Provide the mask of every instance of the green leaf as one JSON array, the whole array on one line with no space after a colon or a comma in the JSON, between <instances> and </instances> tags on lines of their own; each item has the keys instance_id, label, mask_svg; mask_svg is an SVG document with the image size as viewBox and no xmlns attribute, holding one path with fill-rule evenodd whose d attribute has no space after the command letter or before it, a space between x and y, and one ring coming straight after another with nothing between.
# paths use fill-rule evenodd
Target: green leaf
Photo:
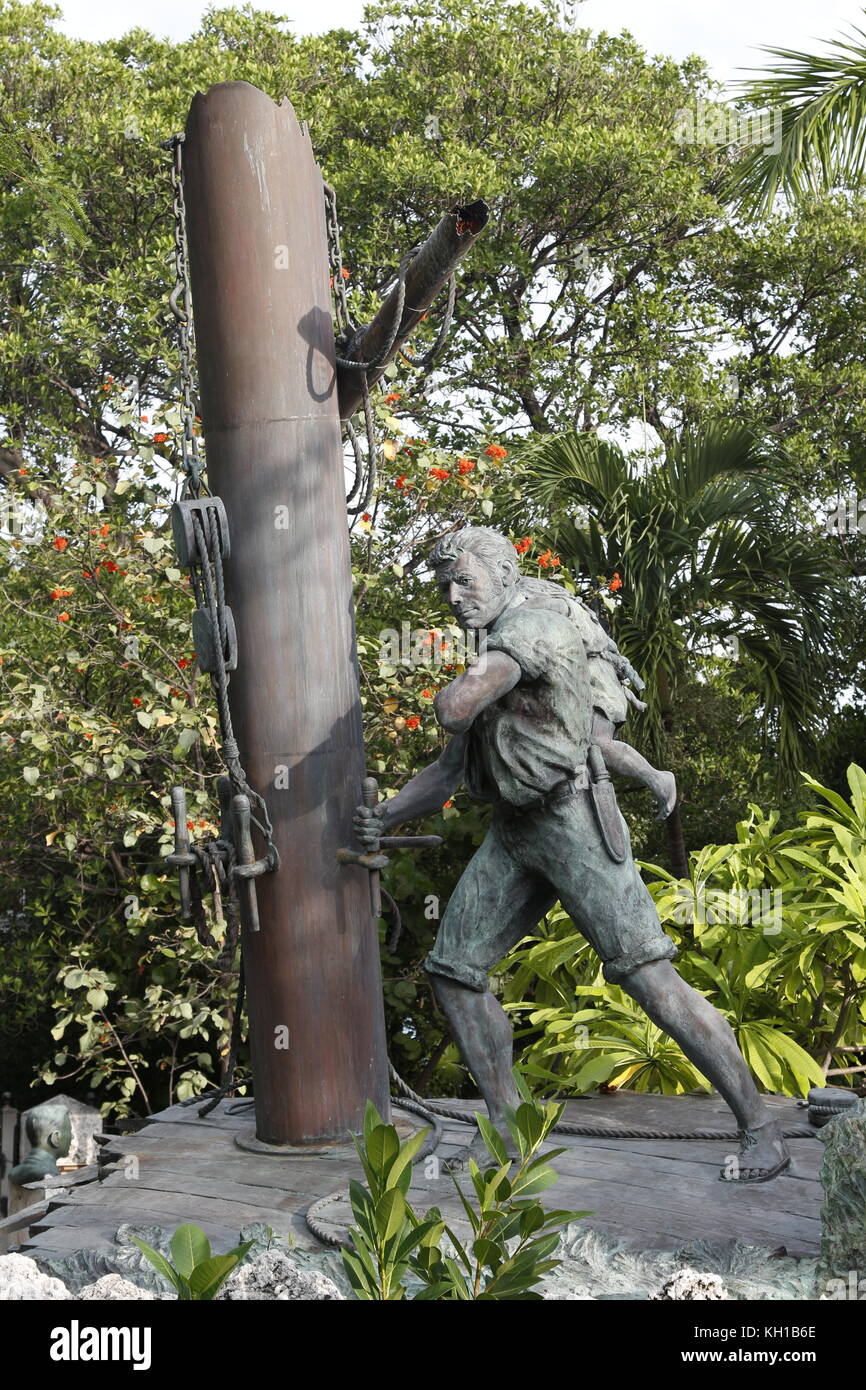
<instances>
[{"instance_id":1,"label":"green leaf","mask_svg":"<svg viewBox=\"0 0 866 1390\"><path fill-rule=\"evenodd\" d=\"M191 1297L198 1301L211 1301L239 1262L235 1255L228 1254L219 1256L211 1256L198 1263L188 1277L188 1281Z\"/></svg>"},{"instance_id":2,"label":"green leaf","mask_svg":"<svg viewBox=\"0 0 866 1390\"><path fill-rule=\"evenodd\" d=\"M398 1232L406 1219L406 1204L402 1193L399 1188L393 1187L387 1190L376 1206L376 1222L380 1240L388 1240Z\"/></svg>"},{"instance_id":3,"label":"green leaf","mask_svg":"<svg viewBox=\"0 0 866 1390\"><path fill-rule=\"evenodd\" d=\"M161 1253L139 1238L131 1237L132 1241L142 1252L148 1260L176 1291L180 1293L183 1281Z\"/></svg>"},{"instance_id":4,"label":"green leaf","mask_svg":"<svg viewBox=\"0 0 866 1390\"><path fill-rule=\"evenodd\" d=\"M379 1124L373 1130L366 1144L367 1157L374 1171L384 1180L391 1165L398 1155L400 1147L400 1141L395 1128L391 1125Z\"/></svg>"},{"instance_id":5,"label":"green leaf","mask_svg":"<svg viewBox=\"0 0 866 1390\"><path fill-rule=\"evenodd\" d=\"M504 1142L501 1136L491 1123L488 1118L477 1112L475 1118L486 1145L498 1164L507 1164L509 1160L506 1151Z\"/></svg>"},{"instance_id":6,"label":"green leaf","mask_svg":"<svg viewBox=\"0 0 866 1390\"><path fill-rule=\"evenodd\" d=\"M25 781L32 786L38 781L40 774L40 770L32 766L24 766L22 774Z\"/></svg>"},{"instance_id":7,"label":"green leaf","mask_svg":"<svg viewBox=\"0 0 866 1390\"><path fill-rule=\"evenodd\" d=\"M171 1252L175 1267L181 1276L188 1279L198 1263L210 1258L211 1252L210 1243L204 1231L195 1224L183 1224L176 1229L171 1242Z\"/></svg>"}]
</instances>

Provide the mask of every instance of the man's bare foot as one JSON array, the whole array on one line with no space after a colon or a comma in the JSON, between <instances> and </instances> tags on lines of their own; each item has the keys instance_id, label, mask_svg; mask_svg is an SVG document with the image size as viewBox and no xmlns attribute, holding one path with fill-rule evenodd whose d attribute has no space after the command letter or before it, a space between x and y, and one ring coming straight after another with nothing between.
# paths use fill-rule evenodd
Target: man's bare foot
<instances>
[{"instance_id":1,"label":"man's bare foot","mask_svg":"<svg viewBox=\"0 0 866 1390\"><path fill-rule=\"evenodd\" d=\"M768 1181L787 1169L791 1160L781 1132L779 1122L772 1116L760 1124L740 1131L741 1147L736 1162L720 1171L720 1178L727 1181L747 1183Z\"/></svg>"},{"instance_id":2,"label":"man's bare foot","mask_svg":"<svg viewBox=\"0 0 866 1390\"><path fill-rule=\"evenodd\" d=\"M658 771L651 787L658 806L657 820L661 821L668 818L676 805L677 797L677 786L674 774L669 771Z\"/></svg>"}]
</instances>

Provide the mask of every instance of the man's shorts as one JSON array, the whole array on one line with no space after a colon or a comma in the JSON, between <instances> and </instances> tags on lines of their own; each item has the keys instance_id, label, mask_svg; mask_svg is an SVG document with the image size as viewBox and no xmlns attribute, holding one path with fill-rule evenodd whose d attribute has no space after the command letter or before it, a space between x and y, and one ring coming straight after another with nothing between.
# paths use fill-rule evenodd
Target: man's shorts
<instances>
[{"instance_id":1,"label":"man's shorts","mask_svg":"<svg viewBox=\"0 0 866 1390\"><path fill-rule=\"evenodd\" d=\"M678 954L675 944L663 931L652 899L632 859L627 826L623 823L628 851L625 863L614 863L605 850L587 788L536 809L493 808L488 834L466 869L450 899L431 953L424 960L427 972L452 979L478 992L488 989L488 973L521 938L529 934L557 899L595 950L604 964L604 978L616 984L638 967L657 960L671 960Z\"/></svg>"}]
</instances>

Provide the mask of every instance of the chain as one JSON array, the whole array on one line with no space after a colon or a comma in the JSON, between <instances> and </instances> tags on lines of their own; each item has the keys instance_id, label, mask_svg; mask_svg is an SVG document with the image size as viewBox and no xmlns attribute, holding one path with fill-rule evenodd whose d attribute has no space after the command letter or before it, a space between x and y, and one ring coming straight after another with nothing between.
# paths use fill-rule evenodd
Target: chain
<instances>
[{"instance_id":1,"label":"chain","mask_svg":"<svg viewBox=\"0 0 866 1390\"><path fill-rule=\"evenodd\" d=\"M211 672L212 685L216 696L222 737L222 757L231 780L234 793L248 796L251 810L250 819L258 828L267 844L267 854L273 869L279 868L279 855L273 839L273 828L264 799L249 785L240 758L239 746L234 736L228 693L230 674L226 666L225 654L228 637L220 536L216 516L213 510L208 510L203 517L201 512L193 516L197 556L208 556L208 563L193 565L193 572L198 568L203 585L205 602L197 604L209 613L213 637L212 650L215 657L215 670ZM253 813L253 806L258 808L258 816Z\"/></svg>"},{"instance_id":2,"label":"chain","mask_svg":"<svg viewBox=\"0 0 866 1390\"><path fill-rule=\"evenodd\" d=\"M176 281L169 298L169 305L177 323L183 414L183 427L181 439L182 460L185 477L181 494L182 498L210 495L210 490L201 478L201 463L195 431L195 413L193 397L193 327L190 291L186 212L184 194L182 156L185 135L180 132L161 144L172 153L171 182L173 197L174 257Z\"/></svg>"},{"instance_id":3,"label":"chain","mask_svg":"<svg viewBox=\"0 0 866 1390\"><path fill-rule=\"evenodd\" d=\"M268 857L274 870L279 866L279 857L273 838L273 829L264 799L248 783L234 734L228 695L230 676L226 663L228 637L221 539L215 510L209 508L192 516L196 560L189 568L197 607L209 613L213 638L214 669L210 673L217 704L222 738L221 752L235 794L244 794L250 801L252 823L257 826L266 842ZM178 323L183 401L182 457L185 476L181 496L183 500L213 495L201 475L202 464L194 431L192 329L186 214L183 186L182 150L185 136L178 133L162 145L172 153L171 180L173 193L175 284L168 301Z\"/></svg>"}]
</instances>

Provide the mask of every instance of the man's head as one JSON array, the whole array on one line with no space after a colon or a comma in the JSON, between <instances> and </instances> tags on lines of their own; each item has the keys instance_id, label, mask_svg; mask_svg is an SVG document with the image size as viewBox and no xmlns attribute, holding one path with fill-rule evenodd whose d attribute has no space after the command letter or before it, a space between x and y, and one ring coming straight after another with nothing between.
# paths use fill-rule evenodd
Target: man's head
<instances>
[{"instance_id":1,"label":"man's head","mask_svg":"<svg viewBox=\"0 0 866 1390\"><path fill-rule=\"evenodd\" d=\"M498 532L486 527L467 527L439 539L431 554L431 562L440 592L463 628L476 629L485 627L497 617L515 594L519 573L514 545Z\"/></svg>"}]
</instances>

